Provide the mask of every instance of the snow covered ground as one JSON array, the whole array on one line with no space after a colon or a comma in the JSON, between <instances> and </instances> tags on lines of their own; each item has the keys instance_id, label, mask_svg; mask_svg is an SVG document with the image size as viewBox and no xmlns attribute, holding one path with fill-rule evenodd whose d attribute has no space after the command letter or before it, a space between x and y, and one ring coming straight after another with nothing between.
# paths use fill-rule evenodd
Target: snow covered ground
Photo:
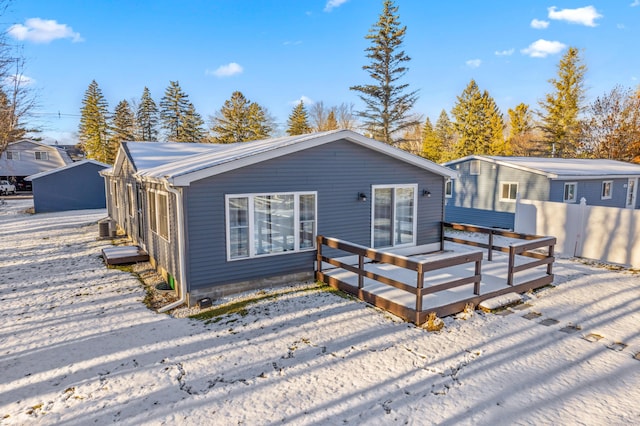
<instances>
[{"instance_id":1,"label":"snow covered ground","mask_svg":"<svg viewBox=\"0 0 640 426\"><path fill-rule=\"evenodd\" d=\"M104 266L99 251L111 242L98 239L97 220L105 216L104 210L32 215L21 213L32 201L10 200L0 211L0 424L190 424L194 425L349 424L481 425L510 424L640 424L640 361L634 358L640 350L640 276L561 259L555 265L557 286L529 296L524 310L510 310L508 315L476 313L467 319L445 318L445 327L440 333L430 333L364 304L323 291L292 292L249 306L246 315L234 314L210 323L151 312L142 303L145 294L136 276Z\"/></svg>"}]
</instances>

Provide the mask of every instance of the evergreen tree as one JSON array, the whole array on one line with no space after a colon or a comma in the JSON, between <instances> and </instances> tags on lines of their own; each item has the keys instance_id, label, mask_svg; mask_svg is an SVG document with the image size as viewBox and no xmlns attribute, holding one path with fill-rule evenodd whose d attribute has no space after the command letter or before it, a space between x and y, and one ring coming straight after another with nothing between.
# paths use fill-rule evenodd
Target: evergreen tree
<instances>
[{"instance_id":1,"label":"evergreen tree","mask_svg":"<svg viewBox=\"0 0 640 426\"><path fill-rule=\"evenodd\" d=\"M340 127L338 127L338 123L335 114L335 108L332 108L329 112L327 116L326 124L324 130L328 131L331 130L336 130Z\"/></svg>"},{"instance_id":2,"label":"evergreen tree","mask_svg":"<svg viewBox=\"0 0 640 426\"><path fill-rule=\"evenodd\" d=\"M110 134L109 153L110 162L116 161L115 160L116 155L121 143L124 141L130 141L134 140L135 130L135 117L129 104L126 100L122 100L116 107L113 117L111 130Z\"/></svg>"},{"instance_id":3,"label":"evergreen tree","mask_svg":"<svg viewBox=\"0 0 640 426\"><path fill-rule=\"evenodd\" d=\"M237 91L232 94L230 99L226 101L222 107L211 120L211 130L213 134L213 142L218 143L230 143L241 142L264 139L269 137L273 129L273 121L268 114L266 110L256 103L252 102L245 98L241 92Z\"/></svg>"},{"instance_id":4,"label":"evergreen tree","mask_svg":"<svg viewBox=\"0 0 640 426\"><path fill-rule=\"evenodd\" d=\"M549 80L553 88L553 92L546 95L544 100L539 102L541 109L538 113L541 120L540 127L543 133L544 141L548 146L549 151L552 155L560 157L572 157L576 155L579 148L581 133L580 113L583 109L584 93L584 78L587 66L582 63L579 50L574 47L570 47L560 61L557 68L558 76Z\"/></svg>"},{"instance_id":5,"label":"evergreen tree","mask_svg":"<svg viewBox=\"0 0 640 426\"><path fill-rule=\"evenodd\" d=\"M160 102L160 118L162 122L162 126L165 130L166 134L166 139L170 141L181 141L180 129L182 128L189 105L188 95L181 89L178 81L171 81L166 90L164 95Z\"/></svg>"},{"instance_id":6,"label":"evergreen tree","mask_svg":"<svg viewBox=\"0 0 640 426\"><path fill-rule=\"evenodd\" d=\"M454 127L448 116L447 112L443 109L440 114L434 128L435 133L439 143L442 147L442 152L440 158L440 162L444 162L452 160L456 158L454 148L455 146L456 136Z\"/></svg>"},{"instance_id":7,"label":"evergreen tree","mask_svg":"<svg viewBox=\"0 0 640 426\"><path fill-rule=\"evenodd\" d=\"M409 115L417 99L417 91L407 91L409 84L400 84L399 80L409 71L405 64L411 59L402 49L403 40L406 32L406 26L401 27L397 13L398 9L391 0L385 0L383 4L383 11L378 21L364 38L371 41L371 46L366 49L367 57L371 60L371 64L362 67L375 80L374 84L353 86L349 89L359 92L359 96L366 105L366 109L357 114L363 119L365 127L371 132L374 138L390 144L394 143L394 135L419 124L415 117Z\"/></svg>"},{"instance_id":8,"label":"evergreen tree","mask_svg":"<svg viewBox=\"0 0 640 426\"><path fill-rule=\"evenodd\" d=\"M299 135L303 134L310 133L312 130L308 122L308 115L304 105L303 101L300 101L294 108L288 119L288 125L287 134L291 136L295 135Z\"/></svg>"},{"instance_id":9,"label":"evergreen tree","mask_svg":"<svg viewBox=\"0 0 640 426\"><path fill-rule=\"evenodd\" d=\"M137 125L140 132L139 137L136 139L143 141L156 141L158 138L158 124L159 120L158 116L159 112L156 104L152 98L148 88L145 86L143 92L136 114Z\"/></svg>"},{"instance_id":10,"label":"evergreen tree","mask_svg":"<svg viewBox=\"0 0 640 426\"><path fill-rule=\"evenodd\" d=\"M486 114L486 106L487 102L473 78L458 98L452 110L452 114L455 120L453 124L456 131L459 137L455 147L456 156L461 157L476 154L484 154L489 151L490 139L490 129L488 125L488 118Z\"/></svg>"},{"instance_id":11,"label":"evergreen tree","mask_svg":"<svg viewBox=\"0 0 640 426\"><path fill-rule=\"evenodd\" d=\"M79 138L88 159L93 159L103 162L108 163L112 162L113 149L110 148L109 127L109 120L108 105L97 82L93 80L88 87L82 101L81 115L79 127Z\"/></svg>"},{"instance_id":12,"label":"evergreen tree","mask_svg":"<svg viewBox=\"0 0 640 426\"><path fill-rule=\"evenodd\" d=\"M191 102L189 102L178 131L178 136L176 139L177 142L204 142L206 138L206 133L203 128L204 122L201 117L196 111L195 108Z\"/></svg>"},{"instance_id":13,"label":"evergreen tree","mask_svg":"<svg viewBox=\"0 0 640 426\"><path fill-rule=\"evenodd\" d=\"M494 100L486 90L483 94L485 110L485 113L488 120L489 144L489 151L485 154L507 156L512 155L512 151L505 138L504 132L505 126L503 116Z\"/></svg>"},{"instance_id":14,"label":"evergreen tree","mask_svg":"<svg viewBox=\"0 0 640 426\"><path fill-rule=\"evenodd\" d=\"M532 114L527 104L520 103L513 109L508 109L509 121L509 133L507 142L514 155L519 156L523 156L542 155L535 141L535 132Z\"/></svg>"},{"instance_id":15,"label":"evergreen tree","mask_svg":"<svg viewBox=\"0 0 640 426\"><path fill-rule=\"evenodd\" d=\"M422 156L434 162L439 163L441 160L443 152L443 140L439 138L429 118L427 118L422 129Z\"/></svg>"}]
</instances>

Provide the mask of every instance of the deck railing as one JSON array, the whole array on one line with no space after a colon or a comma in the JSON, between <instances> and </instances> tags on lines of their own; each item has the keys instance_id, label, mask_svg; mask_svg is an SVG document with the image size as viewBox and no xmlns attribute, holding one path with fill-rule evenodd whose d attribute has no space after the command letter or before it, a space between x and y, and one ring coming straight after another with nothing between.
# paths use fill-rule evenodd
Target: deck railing
<instances>
[{"instance_id":1,"label":"deck railing","mask_svg":"<svg viewBox=\"0 0 640 426\"><path fill-rule=\"evenodd\" d=\"M508 253L507 285L514 286L514 274L543 265L547 266L545 276L523 283L534 285L546 285L553 281L552 267L555 260L554 253L554 248L557 238L518 233L510 231L465 224L442 222L442 241L448 241L488 249L487 257L488 261L493 261L493 250ZM487 235L487 243L461 238L445 236L446 227L454 230L478 233ZM526 240L518 243L512 243L507 246L495 245L494 235L508 238ZM529 262L516 266L516 255L538 259L535 261ZM538 249L546 249L546 254L539 251L532 251Z\"/></svg>"},{"instance_id":2,"label":"deck railing","mask_svg":"<svg viewBox=\"0 0 640 426\"><path fill-rule=\"evenodd\" d=\"M482 252L473 252L448 256L439 259L427 260L414 260L407 257L380 251L331 237L317 236L316 279L351 293L356 294L359 298L380 307L377 302L381 302L384 308L405 319L420 324L426 321L427 312L423 312L423 296L473 283L474 287L474 295L479 295L480 291ZM415 310L385 299L383 303L374 294L367 292L364 288L364 278L370 279L415 295ZM456 279L424 288L425 273L467 263L475 263L473 275ZM415 286L369 271L365 270L365 259L375 262L389 264L416 272ZM357 278L357 288L343 281L337 280L323 272L323 262L356 274ZM349 253L358 257L357 267L352 262L346 262L323 255L323 246Z\"/></svg>"}]
</instances>

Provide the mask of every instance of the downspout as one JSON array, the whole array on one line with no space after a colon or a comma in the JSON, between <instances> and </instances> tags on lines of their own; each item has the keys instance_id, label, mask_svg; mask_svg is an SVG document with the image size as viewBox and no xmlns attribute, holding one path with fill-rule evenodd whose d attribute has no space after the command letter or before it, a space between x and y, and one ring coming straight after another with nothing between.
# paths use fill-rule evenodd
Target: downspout
<instances>
[{"instance_id":1,"label":"downspout","mask_svg":"<svg viewBox=\"0 0 640 426\"><path fill-rule=\"evenodd\" d=\"M165 189L176 196L177 224L178 253L180 273L179 271L180 294L180 299L177 301L164 306L157 310L158 313L162 313L175 308L185 303L187 298L186 272L185 269L185 258L184 254L185 250L184 235L184 215L181 191L178 190L169 186L169 182L165 179L164 183Z\"/></svg>"}]
</instances>

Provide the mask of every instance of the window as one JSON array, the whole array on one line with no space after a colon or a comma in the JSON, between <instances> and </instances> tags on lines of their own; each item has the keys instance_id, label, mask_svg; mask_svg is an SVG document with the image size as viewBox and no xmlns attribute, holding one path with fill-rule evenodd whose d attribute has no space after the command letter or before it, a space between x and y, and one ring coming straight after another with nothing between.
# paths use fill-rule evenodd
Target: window
<instances>
[{"instance_id":1,"label":"window","mask_svg":"<svg viewBox=\"0 0 640 426\"><path fill-rule=\"evenodd\" d=\"M127 184L127 206L129 217L134 217L134 213L135 211L133 201L134 200L133 193L133 188L131 184Z\"/></svg>"},{"instance_id":2,"label":"window","mask_svg":"<svg viewBox=\"0 0 640 426\"><path fill-rule=\"evenodd\" d=\"M453 182L451 179L447 179L445 182L445 197L448 198L452 198L453 186Z\"/></svg>"},{"instance_id":3,"label":"window","mask_svg":"<svg viewBox=\"0 0 640 426\"><path fill-rule=\"evenodd\" d=\"M6 159L9 160L18 160L20 159L20 155L19 151L6 151Z\"/></svg>"},{"instance_id":4,"label":"window","mask_svg":"<svg viewBox=\"0 0 640 426\"><path fill-rule=\"evenodd\" d=\"M470 175L480 175L480 160L472 160L470 163Z\"/></svg>"},{"instance_id":5,"label":"window","mask_svg":"<svg viewBox=\"0 0 640 426\"><path fill-rule=\"evenodd\" d=\"M44 161L48 160L48 153L43 151L36 151L35 154L35 159Z\"/></svg>"},{"instance_id":6,"label":"window","mask_svg":"<svg viewBox=\"0 0 640 426\"><path fill-rule=\"evenodd\" d=\"M116 180L112 181L111 190L111 194L115 209L116 208L117 208L119 203L118 202L117 182Z\"/></svg>"},{"instance_id":7,"label":"window","mask_svg":"<svg viewBox=\"0 0 640 426\"><path fill-rule=\"evenodd\" d=\"M417 185L381 186L373 186L373 197L372 244L374 248L387 247L415 244L416 226L415 218L416 214L416 205Z\"/></svg>"},{"instance_id":8,"label":"window","mask_svg":"<svg viewBox=\"0 0 640 426\"><path fill-rule=\"evenodd\" d=\"M576 200L576 195L577 183L575 182L569 182L564 184L564 188L563 201L566 202L575 202Z\"/></svg>"},{"instance_id":9,"label":"window","mask_svg":"<svg viewBox=\"0 0 640 426\"><path fill-rule=\"evenodd\" d=\"M155 233L166 240L169 240L169 232L168 199L167 193L154 190L149 190L148 194L149 198L149 210L150 228Z\"/></svg>"},{"instance_id":10,"label":"window","mask_svg":"<svg viewBox=\"0 0 640 426\"><path fill-rule=\"evenodd\" d=\"M518 190L518 183L512 182L502 182L501 184L500 201L512 202L516 201Z\"/></svg>"},{"instance_id":11,"label":"window","mask_svg":"<svg viewBox=\"0 0 640 426\"><path fill-rule=\"evenodd\" d=\"M226 196L227 238L227 253L230 260L306 250L315 248L315 241L317 226L316 215L317 217L316 193L278 193L274 194L262 194L230 195Z\"/></svg>"},{"instance_id":12,"label":"window","mask_svg":"<svg viewBox=\"0 0 640 426\"><path fill-rule=\"evenodd\" d=\"M603 180L602 185L601 199L605 200L606 199L611 199L612 197L612 185L613 181L604 181Z\"/></svg>"}]
</instances>

